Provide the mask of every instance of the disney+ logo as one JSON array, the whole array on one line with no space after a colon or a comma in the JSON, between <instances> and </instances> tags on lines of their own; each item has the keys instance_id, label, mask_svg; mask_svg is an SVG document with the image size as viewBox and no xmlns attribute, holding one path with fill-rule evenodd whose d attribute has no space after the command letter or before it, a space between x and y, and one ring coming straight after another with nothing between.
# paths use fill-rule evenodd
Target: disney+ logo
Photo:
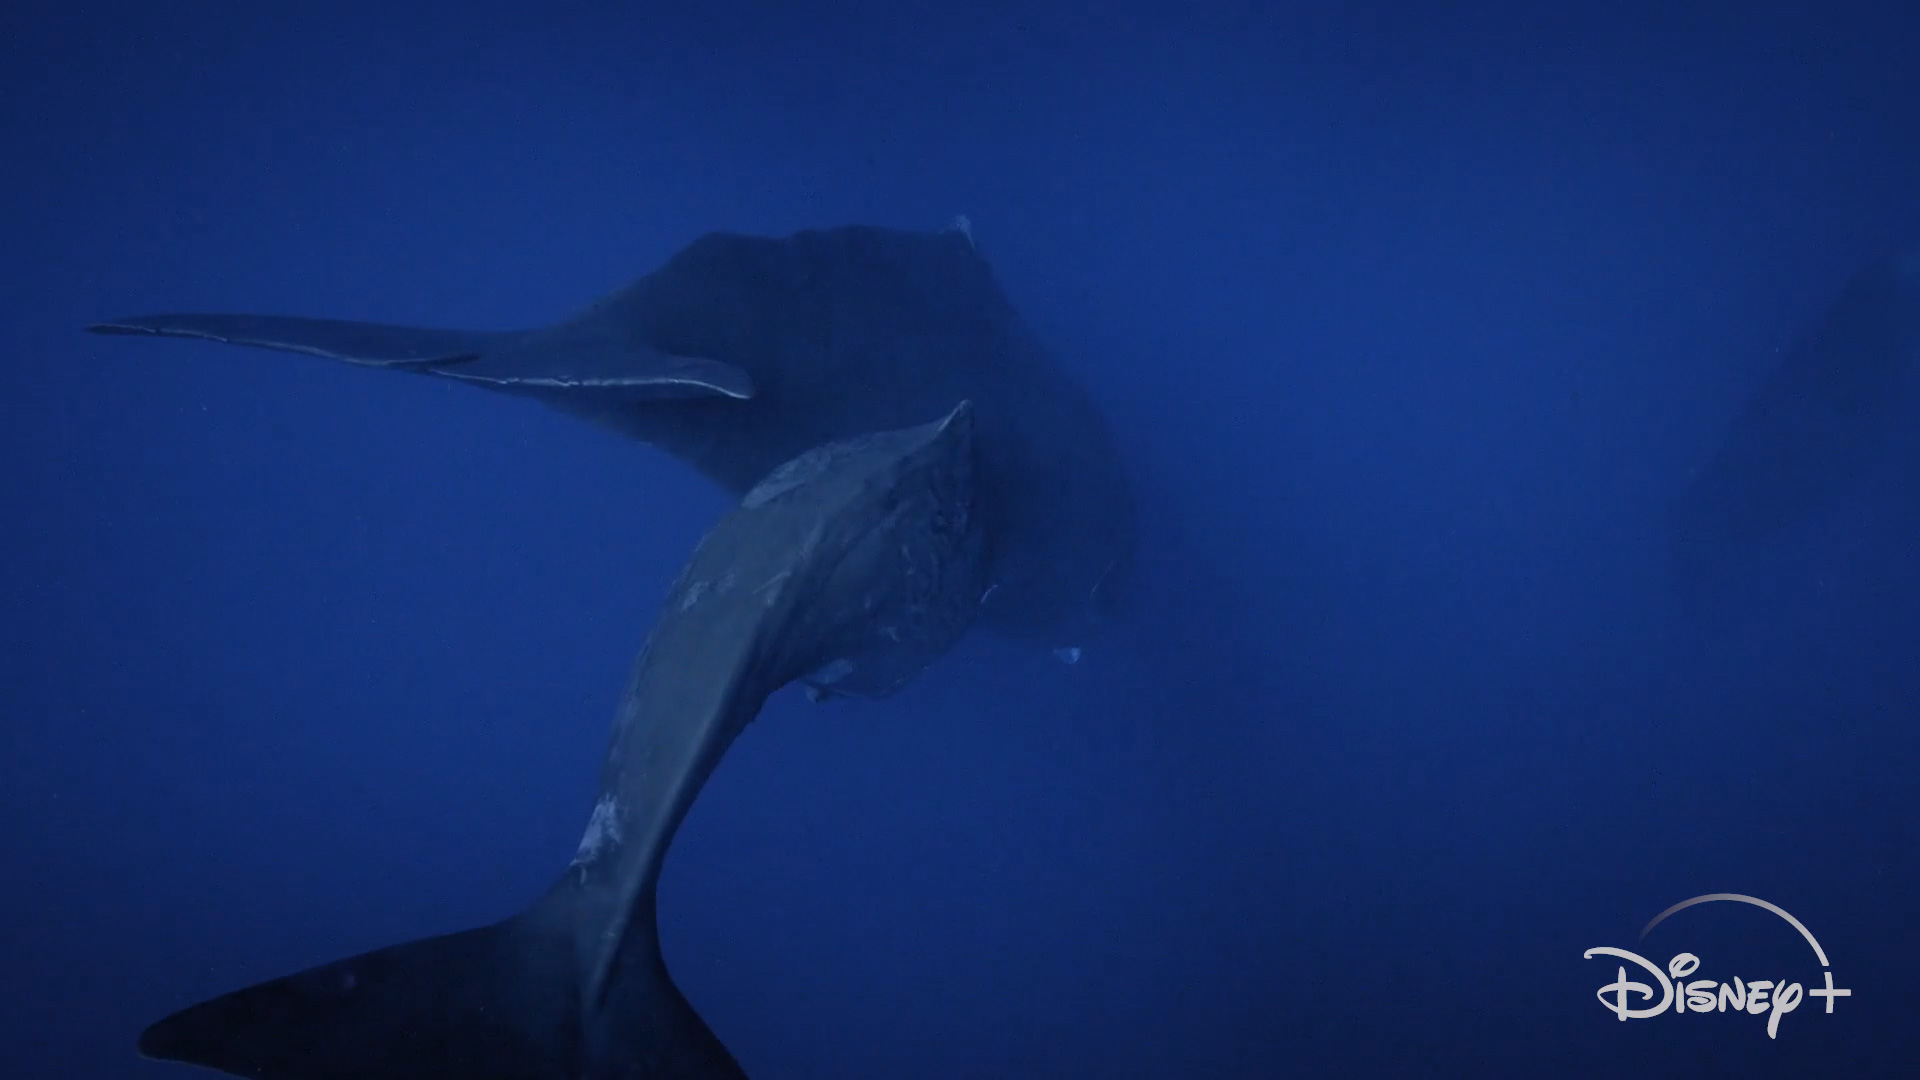
<instances>
[{"instance_id":1,"label":"disney+ logo","mask_svg":"<svg viewBox=\"0 0 1920 1080\"><path fill-rule=\"evenodd\" d=\"M1799 1008L1806 997L1825 998L1825 1013L1833 1013L1836 999L1853 995L1851 989L1837 988L1824 950L1802 922L1772 903L1744 894L1720 893L1694 897L1673 906L1654 917L1641 932L1642 941L1655 926L1680 910L1703 903L1722 901L1746 903L1771 912L1793 926L1810 945L1823 970L1824 986L1809 991L1799 982L1780 978L1744 979L1735 975L1730 981L1687 978L1700 971L1701 959L1691 952L1676 953L1663 968L1633 952L1611 947L1597 947L1583 952L1583 958L1606 956L1632 963L1654 981L1645 982L1630 978L1626 964L1617 965L1615 979L1597 990L1598 1000L1621 1021L1659 1016L1671 1009L1677 1014L1733 1011L1766 1016L1767 1037L1776 1039L1781 1018ZM1634 1007L1636 994L1642 1007Z\"/></svg>"}]
</instances>

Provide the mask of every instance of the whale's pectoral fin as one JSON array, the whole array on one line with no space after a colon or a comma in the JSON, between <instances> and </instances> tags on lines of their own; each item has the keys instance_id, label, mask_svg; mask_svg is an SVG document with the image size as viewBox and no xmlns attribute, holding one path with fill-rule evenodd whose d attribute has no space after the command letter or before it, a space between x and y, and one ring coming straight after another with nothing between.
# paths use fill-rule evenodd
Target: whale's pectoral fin
<instances>
[{"instance_id":1,"label":"whale's pectoral fin","mask_svg":"<svg viewBox=\"0 0 1920 1080\"><path fill-rule=\"evenodd\" d=\"M740 368L718 360L672 354L627 340L589 338L535 333L481 353L476 357L427 366L432 373L512 392L564 395L577 393L650 400L719 396L737 399L751 398L756 390L750 376Z\"/></svg>"},{"instance_id":2,"label":"whale's pectoral fin","mask_svg":"<svg viewBox=\"0 0 1920 1080\"><path fill-rule=\"evenodd\" d=\"M100 334L182 337L308 354L365 366L401 369L448 377L514 393L566 396L578 394L654 401L715 396L744 399L754 396L754 382L744 370L718 360L670 354L620 337L564 325L549 330L501 332L438 329L299 317L229 314L160 314L109 320L86 328Z\"/></svg>"},{"instance_id":3,"label":"whale's pectoral fin","mask_svg":"<svg viewBox=\"0 0 1920 1080\"><path fill-rule=\"evenodd\" d=\"M189 313L138 316L107 321L86 327L89 331L103 334L183 337L308 354L367 366L417 368L470 359L489 349L519 338L522 334L406 327L386 324L281 316Z\"/></svg>"}]
</instances>

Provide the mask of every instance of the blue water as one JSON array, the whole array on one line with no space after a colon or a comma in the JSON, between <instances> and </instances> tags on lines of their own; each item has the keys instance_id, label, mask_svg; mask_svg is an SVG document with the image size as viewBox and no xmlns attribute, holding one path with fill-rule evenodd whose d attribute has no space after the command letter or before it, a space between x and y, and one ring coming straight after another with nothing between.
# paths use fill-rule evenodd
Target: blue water
<instances>
[{"instance_id":1,"label":"blue water","mask_svg":"<svg viewBox=\"0 0 1920 1080\"><path fill-rule=\"evenodd\" d=\"M1920 1054L1915 850L1920 752L1920 440L1741 566L1728 593L1686 616L1667 588L1662 515L1772 363L1866 260L1920 242L1920 28L1899 3L1105 5L741 4L92 4L16 3L0 36L2 611L0 618L0 1075L71 1080L192 1075L134 1054L144 1024L203 998L358 951L501 919L539 895L579 837L617 692L670 578L729 500L666 456L522 401L285 354L84 336L87 322L149 310L251 310L490 329L542 323L647 270L707 230L776 234L851 221L932 230L964 212L1009 295L1113 418L1149 518L1136 618L1074 666L977 635L890 702L817 705L783 692L731 753L677 840L662 883L661 929L674 978L754 1078L1907 1076ZM1637 936L1669 904L1714 891L1760 896L1803 921L1852 995L1783 1017L1674 1014L1622 1023L1595 996L1615 971L1592 947L1700 955L1700 977L1817 981L1822 969L1790 926L1751 905L1707 903Z\"/></svg>"}]
</instances>

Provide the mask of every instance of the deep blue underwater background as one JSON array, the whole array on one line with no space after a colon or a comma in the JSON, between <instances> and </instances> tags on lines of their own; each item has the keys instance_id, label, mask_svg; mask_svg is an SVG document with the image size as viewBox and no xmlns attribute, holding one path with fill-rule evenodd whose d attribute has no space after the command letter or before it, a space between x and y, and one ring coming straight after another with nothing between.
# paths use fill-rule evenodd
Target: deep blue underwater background
<instances>
[{"instance_id":1,"label":"deep blue underwater background","mask_svg":"<svg viewBox=\"0 0 1920 1080\"><path fill-rule=\"evenodd\" d=\"M1135 618L1073 667L977 634L892 701L816 706L783 691L727 758L672 850L662 888L661 930L675 979L753 1077L1910 1076L1920 1055L1920 907L1914 900L1920 697L1920 436L1825 511L1730 571L1731 589L1687 615L1669 592L1662 515L1772 363L1870 257L1920 246L1920 33L1907 3L1360 4L555 4L12 4L0 22L0 394L5 551L0 651L0 1075L84 1080L198 1075L134 1055L145 1023L207 996L369 948L493 921L535 899L574 850L620 685L673 573L729 500L665 455L520 400L292 355L83 335L87 322L150 310L236 310L502 329L556 319L713 229L775 234L851 222L934 229L962 212L1016 304L1111 414L1149 521ZM1640 926L1674 901L1719 890L1763 896L1804 920L1853 994L1828 1015L1810 998L1768 1040L1763 1018L1717 1014L1618 1022L1594 996L1614 972L1589 947L1698 952L1706 977L1818 979L1804 942L1766 912L1724 903L1684 911L1639 945Z\"/></svg>"}]
</instances>

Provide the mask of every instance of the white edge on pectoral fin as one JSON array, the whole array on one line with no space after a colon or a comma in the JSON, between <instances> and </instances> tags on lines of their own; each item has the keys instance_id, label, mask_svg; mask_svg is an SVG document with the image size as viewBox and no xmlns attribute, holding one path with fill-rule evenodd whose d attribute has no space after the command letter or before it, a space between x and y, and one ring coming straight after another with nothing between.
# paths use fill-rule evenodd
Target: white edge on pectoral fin
<instances>
[{"instance_id":1,"label":"white edge on pectoral fin","mask_svg":"<svg viewBox=\"0 0 1920 1080\"><path fill-rule=\"evenodd\" d=\"M299 317L207 314L174 314L120 318L87 325L86 331L101 335L169 337L303 354L367 367L413 369L473 361L480 355L491 333L437 330Z\"/></svg>"},{"instance_id":2,"label":"white edge on pectoral fin","mask_svg":"<svg viewBox=\"0 0 1920 1080\"><path fill-rule=\"evenodd\" d=\"M675 364L667 371L610 376L571 376L558 372L522 375L499 374L465 370L460 366L432 367L433 374L509 390L599 393L643 399L671 399L718 396L741 400L751 399L757 391L751 377L742 369L720 361L689 357L671 357Z\"/></svg>"}]
</instances>

